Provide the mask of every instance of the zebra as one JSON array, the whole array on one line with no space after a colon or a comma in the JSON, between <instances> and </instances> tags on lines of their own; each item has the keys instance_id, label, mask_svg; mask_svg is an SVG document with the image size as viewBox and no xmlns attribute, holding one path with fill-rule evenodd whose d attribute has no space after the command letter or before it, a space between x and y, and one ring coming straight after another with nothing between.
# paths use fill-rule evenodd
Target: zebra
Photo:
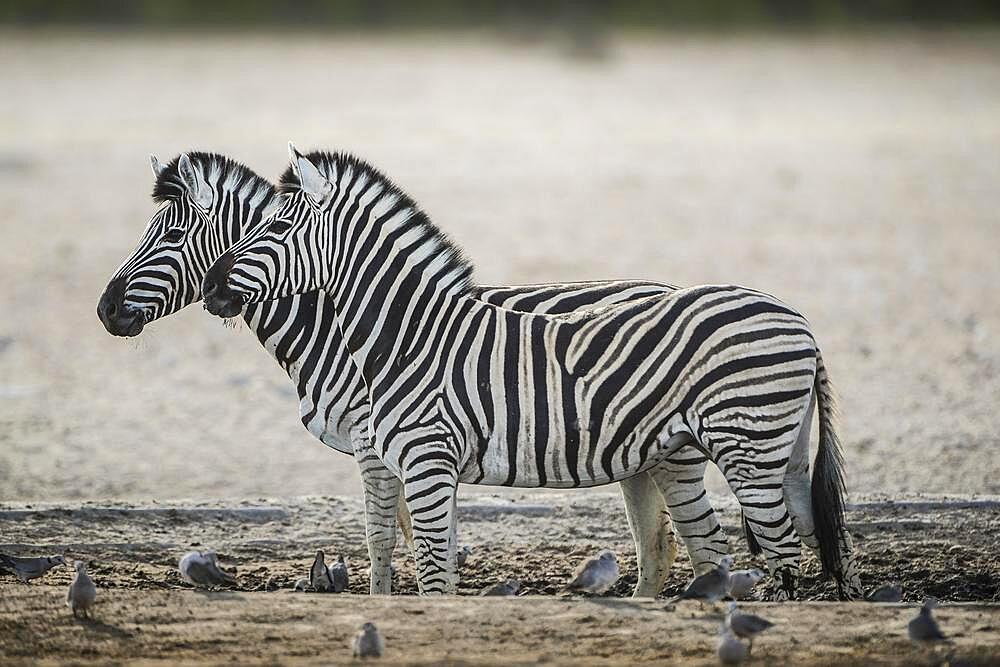
<instances>
[{"instance_id":1,"label":"zebra","mask_svg":"<svg viewBox=\"0 0 1000 667\"><path fill-rule=\"evenodd\" d=\"M835 576L841 598L862 594L844 516L843 460L833 421L831 389L822 356L805 317L769 294L734 285L704 285L664 292L634 301L560 314L515 311L476 299L470 261L409 197L377 169L350 153L299 153L290 143L291 165L280 180L284 199L277 212L220 256L206 274L202 290L207 310L220 317L236 315L246 304L321 288L330 295L346 346L363 375L370 401L370 429L377 455L402 484L411 515L421 591L446 594L457 589L455 492L458 482L507 486L586 487L617 482L654 468L684 447L694 447L719 467L741 506L753 550L764 553L780 600L794 597L802 542L818 551L825 571ZM820 438L813 480L807 476L811 414L818 410Z\"/></svg>"},{"instance_id":2,"label":"zebra","mask_svg":"<svg viewBox=\"0 0 1000 667\"><path fill-rule=\"evenodd\" d=\"M114 273L100 299L96 312L109 333L120 336L139 336L145 325L199 300L202 280L211 262L277 208L278 200L273 185L239 162L219 154L190 151L164 164L151 155L154 177L153 200L160 205L137 244ZM396 480L371 449L367 439L368 403L362 377L347 351L334 318L332 299L320 290L248 305L242 314L244 321L297 387L301 420L308 431L331 449L357 457L364 487L368 547L372 565L371 594L390 593L389 565L397 536L392 509L399 497L399 520L406 535L409 517ZM703 481L707 458L690 448L673 456L656 469L621 482L627 518L636 542L639 566L635 596L652 597L661 591L676 554L670 520L685 543L696 572L709 570L728 553L728 542L706 494ZM619 281L525 286L477 286L476 297L507 309L559 313L638 300L674 289L661 283Z\"/></svg>"}]
</instances>

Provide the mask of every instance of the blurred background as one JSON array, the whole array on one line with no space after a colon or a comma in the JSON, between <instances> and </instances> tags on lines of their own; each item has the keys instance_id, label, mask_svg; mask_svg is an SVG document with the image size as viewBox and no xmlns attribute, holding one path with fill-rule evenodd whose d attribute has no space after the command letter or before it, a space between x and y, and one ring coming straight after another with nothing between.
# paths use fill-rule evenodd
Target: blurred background
<instances>
[{"instance_id":1,"label":"blurred background","mask_svg":"<svg viewBox=\"0 0 1000 667\"><path fill-rule=\"evenodd\" d=\"M0 14L0 501L105 498L243 497L361 492L353 461L322 446L299 425L296 394L288 379L245 328L227 329L196 306L152 325L134 342L110 337L94 314L100 292L153 213L149 152L166 161L187 148L226 153L273 179L285 168L286 146L353 150L384 170L469 252L482 284L641 277L680 284L736 282L774 293L809 316L840 396L850 489L856 493L1000 493L1000 298L1000 4L983 1L526 2L362 1L94 2L3 0Z\"/></svg>"}]
</instances>

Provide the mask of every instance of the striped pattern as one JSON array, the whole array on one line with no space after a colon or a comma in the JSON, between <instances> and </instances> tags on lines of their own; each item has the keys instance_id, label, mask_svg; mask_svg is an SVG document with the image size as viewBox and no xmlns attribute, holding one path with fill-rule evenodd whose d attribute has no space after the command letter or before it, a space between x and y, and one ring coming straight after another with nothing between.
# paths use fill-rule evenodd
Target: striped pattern
<instances>
[{"instance_id":1,"label":"striped pattern","mask_svg":"<svg viewBox=\"0 0 1000 667\"><path fill-rule=\"evenodd\" d=\"M371 448L366 430L370 407L363 380L344 345L335 318L332 300L324 292L311 292L248 305L243 315L248 327L284 369L299 391L301 420L310 433L335 450L357 456L365 489L369 551L373 562L372 593L389 593L388 568L396 538L396 506L401 484ZM188 157L198 192L211 192L211 203L202 207L181 175L181 156L156 171L154 198L160 205L132 253L115 272L106 295L119 285L122 312L139 314L143 324L165 317L200 299L201 283L212 260L234 244L272 208L276 197L272 185L239 163L217 154L189 153ZM636 595L652 596L660 592L673 558L672 518L698 572L712 567L728 550L728 543L705 493L703 477L707 459L690 447L649 474L623 481L626 510L635 535L641 568ZM675 289L663 284L634 281L619 281L527 286L475 287L476 298L510 310L549 312L559 314L641 300Z\"/></svg>"},{"instance_id":2,"label":"striped pattern","mask_svg":"<svg viewBox=\"0 0 1000 667\"><path fill-rule=\"evenodd\" d=\"M784 499L786 471L816 393L818 348L803 316L767 294L732 285L703 286L662 292L624 303L561 314L513 311L478 299L469 262L412 201L379 172L351 155L325 154L296 155L280 186L288 194L279 211L219 259L206 276L208 310L221 316L245 304L320 288L330 294L346 344L368 387L375 452L391 472L402 480L412 519L421 590L428 593L455 591L455 493L458 482L511 486L584 487L611 483L658 469L687 446L695 448L718 465L741 504L752 539L764 553L781 598L793 597L800 556L800 534L824 553L847 596L858 592L837 485L821 485L835 493L838 514L831 523L809 520L827 509L826 497L804 517L793 517ZM839 462L834 440L820 441L820 459ZM824 465L825 474L841 474L839 467Z\"/></svg>"}]
</instances>

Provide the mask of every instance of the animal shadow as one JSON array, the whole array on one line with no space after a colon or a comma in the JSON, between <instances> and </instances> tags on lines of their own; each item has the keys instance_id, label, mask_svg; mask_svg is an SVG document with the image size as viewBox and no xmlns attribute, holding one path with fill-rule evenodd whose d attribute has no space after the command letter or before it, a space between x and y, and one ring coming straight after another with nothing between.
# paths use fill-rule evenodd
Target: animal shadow
<instances>
[{"instance_id":1,"label":"animal shadow","mask_svg":"<svg viewBox=\"0 0 1000 667\"><path fill-rule=\"evenodd\" d=\"M82 626L88 631L104 635L118 639L129 639L133 637L132 633L120 627L106 623L97 619L85 617L75 619L76 622Z\"/></svg>"}]
</instances>

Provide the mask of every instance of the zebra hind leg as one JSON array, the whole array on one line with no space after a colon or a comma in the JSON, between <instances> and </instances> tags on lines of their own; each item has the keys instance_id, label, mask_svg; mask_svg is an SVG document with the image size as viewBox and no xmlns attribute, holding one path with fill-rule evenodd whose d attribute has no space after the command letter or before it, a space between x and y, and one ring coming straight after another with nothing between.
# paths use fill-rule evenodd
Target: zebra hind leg
<instances>
[{"instance_id":1,"label":"zebra hind leg","mask_svg":"<svg viewBox=\"0 0 1000 667\"><path fill-rule=\"evenodd\" d=\"M625 504L626 514L635 542L638 564L638 581L632 597L656 597L662 589L676 556L676 541L665 503L650 473L646 472L621 481L620 486Z\"/></svg>"},{"instance_id":2,"label":"zebra hind leg","mask_svg":"<svg viewBox=\"0 0 1000 667\"><path fill-rule=\"evenodd\" d=\"M812 417L815 401L814 395L803 419L789 457L789 462L783 482L783 490L786 504L794 527L802 542L815 552L819 552L819 542L816 535L812 508L809 452Z\"/></svg>"},{"instance_id":3,"label":"zebra hind leg","mask_svg":"<svg viewBox=\"0 0 1000 667\"><path fill-rule=\"evenodd\" d=\"M716 461L740 504L746 524L765 557L772 580L775 601L794 599L801 555L801 542L794 527L785 502L783 482L792 441L777 443L770 441L758 441L729 435L726 439L715 442L709 451L723 453ZM766 450L767 461L758 450Z\"/></svg>"},{"instance_id":4,"label":"zebra hind leg","mask_svg":"<svg viewBox=\"0 0 1000 667\"><path fill-rule=\"evenodd\" d=\"M719 561L730 552L729 542L705 491L704 480L708 459L694 447L688 446L681 449L658 466L651 473L667 505L676 533L683 540L696 575L702 574L716 567Z\"/></svg>"}]
</instances>

